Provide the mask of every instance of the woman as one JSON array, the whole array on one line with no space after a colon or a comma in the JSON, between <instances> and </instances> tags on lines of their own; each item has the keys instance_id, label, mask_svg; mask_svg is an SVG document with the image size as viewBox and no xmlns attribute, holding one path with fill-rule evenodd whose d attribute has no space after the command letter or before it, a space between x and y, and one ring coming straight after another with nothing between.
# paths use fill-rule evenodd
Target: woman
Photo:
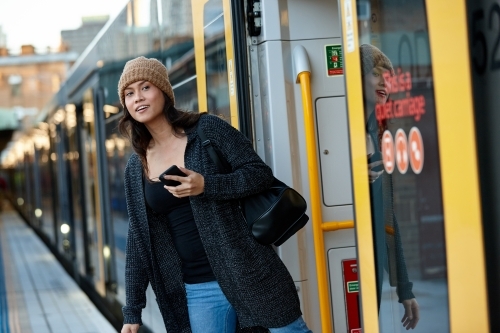
<instances>
[{"instance_id":1,"label":"woman","mask_svg":"<svg viewBox=\"0 0 500 333\"><path fill-rule=\"evenodd\" d=\"M396 285L399 302L403 304L405 311L402 321L403 325L406 329L415 329L419 319L419 306L412 292L412 284L408 278L399 229L393 207L392 177L380 169L382 164L380 149L380 143L383 132L387 129L386 123L379 124L376 119L374 110L377 104L383 104L387 102L390 91L390 87L385 77L394 75L394 70L391 61L377 47L364 43L360 48L361 61L363 74L363 86L365 114L367 120L367 137L368 167L372 205L373 224L376 261L378 302L380 307L381 294L384 268L389 271L391 285ZM392 234L387 234L386 230L393 230Z\"/></svg>"},{"instance_id":2,"label":"woman","mask_svg":"<svg viewBox=\"0 0 500 333\"><path fill-rule=\"evenodd\" d=\"M118 128L131 140L135 153L130 157L125 172L125 187L129 220L129 229L126 251L126 304L123 308L124 322L122 333L136 333L141 323L141 312L146 304L145 292L149 283L153 287L167 332L219 333L235 331L238 325L242 328L258 326L268 328L272 333L309 332L301 316L299 301L294 283L286 268L271 246L264 246L256 242L247 227L238 206L238 199L262 191L270 186L273 179L271 170L254 151L249 141L238 131L218 117L180 111L175 108L175 99L165 66L157 60L140 57L126 63L118 85L118 93L125 112ZM201 126L206 135L229 163L233 170L227 174L219 174L196 132L197 126ZM167 176L164 178L181 182L178 186L164 186L159 180L159 175L172 165L177 165L186 176Z\"/></svg>"}]
</instances>

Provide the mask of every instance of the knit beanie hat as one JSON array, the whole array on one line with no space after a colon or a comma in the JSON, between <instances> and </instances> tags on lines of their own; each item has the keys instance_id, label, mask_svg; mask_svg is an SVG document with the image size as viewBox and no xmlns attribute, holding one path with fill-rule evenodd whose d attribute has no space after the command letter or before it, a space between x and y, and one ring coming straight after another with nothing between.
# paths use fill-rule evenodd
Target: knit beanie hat
<instances>
[{"instance_id":1,"label":"knit beanie hat","mask_svg":"<svg viewBox=\"0 0 500 333\"><path fill-rule=\"evenodd\" d=\"M390 71L392 76L395 74L394 69L390 60L381 50L374 46L369 44L364 44L360 46L360 53L362 68L362 72L363 76L372 71L376 67L381 67L386 69Z\"/></svg>"},{"instance_id":2,"label":"knit beanie hat","mask_svg":"<svg viewBox=\"0 0 500 333\"><path fill-rule=\"evenodd\" d=\"M161 62L156 59L152 58L149 59L141 56L132 60L128 61L125 65L118 84L118 92L121 104L125 108L125 101L124 90L132 83L143 80L148 81L161 90L167 95L173 104L175 104L175 99L172 87L169 80L167 69Z\"/></svg>"}]
</instances>

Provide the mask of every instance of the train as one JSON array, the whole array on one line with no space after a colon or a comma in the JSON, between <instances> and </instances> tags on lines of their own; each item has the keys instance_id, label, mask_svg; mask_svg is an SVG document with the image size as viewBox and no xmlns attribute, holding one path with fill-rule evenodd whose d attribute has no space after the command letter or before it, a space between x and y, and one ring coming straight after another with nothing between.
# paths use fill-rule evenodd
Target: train
<instances>
[{"instance_id":1,"label":"train","mask_svg":"<svg viewBox=\"0 0 500 333\"><path fill-rule=\"evenodd\" d=\"M419 318L415 332L495 332L499 330L499 267L500 178L497 174L500 158L498 146L500 119L495 111L500 95L496 92L500 22L500 2L493 0L447 2L443 0L322 0L242 1L220 0L130 0L112 17L71 68L67 79L39 115L15 139L3 155L1 171L8 176L8 196L18 211L118 331L122 324L121 308L125 303L125 248L128 223L123 180L125 165L134 150L116 129L123 111L116 87L125 62L138 56L159 59L168 69L178 108L219 115L249 138L260 157L272 168L275 176L301 193L308 203L309 224L276 249L294 279L305 319L313 332L357 333L401 332L404 328L401 322L405 314L401 283L394 275L395 260L403 261L418 306ZM385 127L380 139L380 162L389 176L393 216L380 233L375 222L376 200L369 181L369 149L367 145L366 74L360 48L366 44L375 45L391 62L395 74L385 81L390 98L386 104L375 106L373 123ZM152 291L148 289L142 332L165 332L163 322ZM399 259L391 258L394 246L404 250ZM384 263L377 253L388 252Z\"/></svg>"}]
</instances>

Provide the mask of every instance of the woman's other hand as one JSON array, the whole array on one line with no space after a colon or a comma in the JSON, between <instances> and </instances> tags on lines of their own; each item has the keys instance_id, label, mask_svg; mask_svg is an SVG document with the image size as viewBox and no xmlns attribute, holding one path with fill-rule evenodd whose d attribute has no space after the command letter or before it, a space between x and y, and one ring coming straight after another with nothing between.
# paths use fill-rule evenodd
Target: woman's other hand
<instances>
[{"instance_id":1,"label":"woman's other hand","mask_svg":"<svg viewBox=\"0 0 500 333\"><path fill-rule=\"evenodd\" d=\"M381 171L373 171L372 169L377 167L383 164L383 162L384 161L380 160L368 164L368 172L370 184L376 181L384 172L383 168Z\"/></svg>"},{"instance_id":2,"label":"woman's other hand","mask_svg":"<svg viewBox=\"0 0 500 333\"><path fill-rule=\"evenodd\" d=\"M139 329L140 325L138 324L124 324L122 328L121 333L137 333Z\"/></svg>"},{"instance_id":3,"label":"woman's other hand","mask_svg":"<svg viewBox=\"0 0 500 333\"><path fill-rule=\"evenodd\" d=\"M200 174L191 170L187 169L183 167L178 168L187 175L184 177L179 176L175 176L169 175L164 178L173 180L181 182L181 184L177 186L164 186L170 193L176 197L180 198L188 196L195 196L200 194L204 192L204 177Z\"/></svg>"},{"instance_id":4,"label":"woman's other hand","mask_svg":"<svg viewBox=\"0 0 500 333\"><path fill-rule=\"evenodd\" d=\"M402 301L405 311L405 313L401 321L406 329L406 330L413 329L415 328L419 320L419 306L415 298L410 299Z\"/></svg>"}]
</instances>

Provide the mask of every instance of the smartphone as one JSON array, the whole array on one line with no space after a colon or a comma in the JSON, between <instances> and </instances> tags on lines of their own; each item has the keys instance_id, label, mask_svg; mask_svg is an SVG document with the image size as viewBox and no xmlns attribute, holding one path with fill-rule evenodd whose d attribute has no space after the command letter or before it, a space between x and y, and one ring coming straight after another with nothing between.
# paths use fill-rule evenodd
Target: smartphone
<instances>
[{"instance_id":1,"label":"smartphone","mask_svg":"<svg viewBox=\"0 0 500 333\"><path fill-rule=\"evenodd\" d=\"M181 184L180 182L173 180L168 180L163 177L166 175L172 175L186 177L184 176L188 176L180 170L175 164L170 167L159 176L160 181L165 185L170 186L177 186Z\"/></svg>"}]
</instances>

